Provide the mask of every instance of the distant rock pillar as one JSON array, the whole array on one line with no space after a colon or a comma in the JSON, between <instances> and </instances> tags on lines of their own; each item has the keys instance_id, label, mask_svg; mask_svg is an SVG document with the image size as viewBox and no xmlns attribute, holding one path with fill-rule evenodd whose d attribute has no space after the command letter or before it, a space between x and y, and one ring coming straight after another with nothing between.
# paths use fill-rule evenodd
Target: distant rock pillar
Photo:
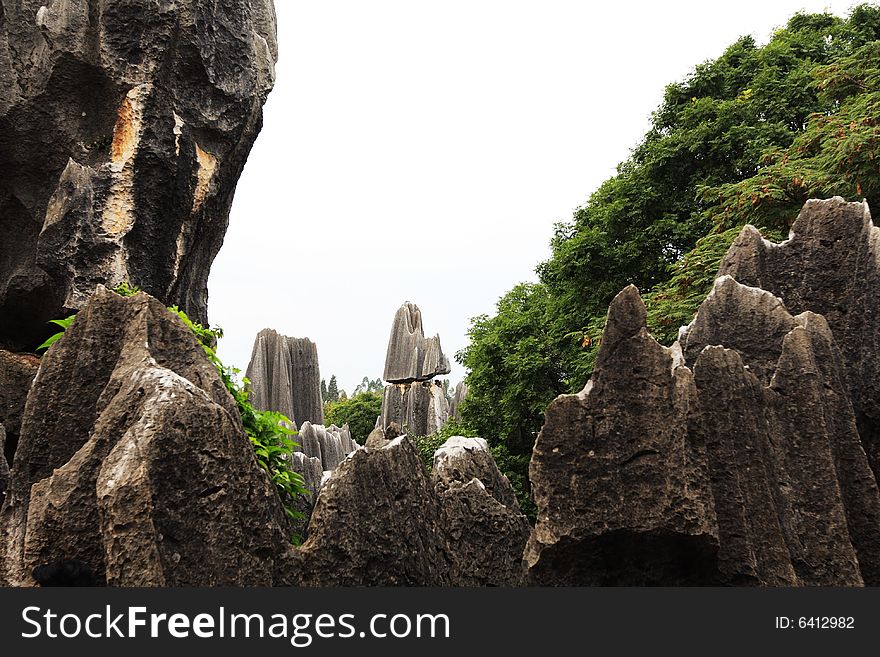
<instances>
[{"instance_id":1,"label":"distant rock pillar","mask_svg":"<svg viewBox=\"0 0 880 657\"><path fill-rule=\"evenodd\" d=\"M425 338L422 322L421 312L415 304L406 301L396 312L390 335L385 364L384 378L389 384L384 390L382 408L376 427L384 428L395 422L411 435L428 435L437 431L446 423L449 417L449 404L442 386L434 377L450 373L449 360L442 352L439 336Z\"/></svg>"},{"instance_id":2,"label":"distant rock pillar","mask_svg":"<svg viewBox=\"0 0 880 657\"><path fill-rule=\"evenodd\" d=\"M308 422L315 424L324 424L323 403L320 390L320 374L316 344L307 338L293 338L281 335L271 329L263 329L256 337L246 375L251 382L251 401L257 409L280 412L298 425Z\"/></svg>"}]
</instances>

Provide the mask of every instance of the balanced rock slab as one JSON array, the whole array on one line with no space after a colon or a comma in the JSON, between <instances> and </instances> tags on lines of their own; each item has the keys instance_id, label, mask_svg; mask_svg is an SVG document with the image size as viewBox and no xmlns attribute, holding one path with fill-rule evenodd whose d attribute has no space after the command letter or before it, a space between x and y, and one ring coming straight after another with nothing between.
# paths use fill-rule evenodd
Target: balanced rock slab
<instances>
[{"instance_id":1,"label":"balanced rock slab","mask_svg":"<svg viewBox=\"0 0 880 657\"><path fill-rule=\"evenodd\" d=\"M0 346L17 350L34 349L50 332L45 323L83 307L98 282L112 287L126 280L171 305L178 305L195 321L207 324L207 282L211 265L223 241L236 184L262 122L262 106L273 84L277 53L275 15L271 0L225 0L221 6L195 0L6 0L0 13L0 236Z\"/></svg>"},{"instance_id":2,"label":"balanced rock slab","mask_svg":"<svg viewBox=\"0 0 880 657\"><path fill-rule=\"evenodd\" d=\"M405 383L415 381L429 381L439 375L447 374L451 371L448 359L442 352L439 336L426 338L424 333L421 312L415 304L408 302L400 307L395 315L387 350L383 379L390 383Z\"/></svg>"},{"instance_id":3,"label":"balanced rock slab","mask_svg":"<svg viewBox=\"0 0 880 657\"><path fill-rule=\"evenodd\" d=\"M266 472L259 467L231 396L192 332L157 300L142 293L126 300L100 286L66 333L45 355L28 399L9 488L0 516L0 533L5 537L2 581L8 585L33 586L34 569L76 561L93 574L96 582L122 586L267 585L273 583L274 557L287 549L286 523L279 499Z\"/></svg>"}]
</instances>

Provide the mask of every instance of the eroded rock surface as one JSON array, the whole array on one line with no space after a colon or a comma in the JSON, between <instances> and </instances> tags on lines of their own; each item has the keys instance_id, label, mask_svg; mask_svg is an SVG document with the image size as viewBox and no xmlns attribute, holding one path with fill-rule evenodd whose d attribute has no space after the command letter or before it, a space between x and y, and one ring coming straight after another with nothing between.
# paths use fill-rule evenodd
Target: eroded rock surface
<instances>
[{"instance_id":1,"label":"eroded rock surface","mask_svg":"<svg viewBox=\"0 0 880 657\"><path fill-rule=\"evenodd\" d=\"M4 451L7 462L12 463L20 431L22 417L27 396L39 366L39 359L31 354L18 354L6 351L0 349L0 424L6 429L6 441Z\"/></svg>"},{"instance_id":2,"label":"eroded rock surface","mask_svg":"<svg viewBox=\"0 0 880 657\"><path fill-rule=\"evenodd\" d=\"M320 492L309 526L309 538L300 549L291 550L287 564L283 568L285 583L298 586L362 586L385 585L446 586L452 584L451 561L448 553L439 502L413 443L405 436L400 436L381 447L358 450L339 465Z\"/></svg>"},{"instance_id":3,"label":"eroded rock surface","mask_svg":"<svg viewBox=\"0 0 880 657\"><path fill-rule=\"evenodd\" d=\"M374 430L364 448L351 453L329 476L319 492L308 530L308 539L299 549L292 548L282 562L280 580L287 584L301 586L437 586L516 585L523 582L522 551L529 532L528 522L518 508L510 484L498 470L483 440L454 437L435 454L435 471L431 479L425 472L417 448L406 435L386 435L382 429Z\"/></svg>"},{"instance_id":4,"label":"eroded rock surface","mask_svg":"<svg viewBox=\"0 0 880 657\"><path fill-rule=\"evenodd\" d=\"M98 282L112 286L127 280L167 303L179 305L193 319L207 324L207 281L211 264L223 241L235 186L262 121L262 105L274 82L274 63L277 57L274 9L271 0L227 0L221 5L193 0L6 0L0 13L0 236L0 347L32 350L51 330L45 324L83 306Z\"/></svg>"},{"instance_id":5,"label":"eroded rock surface","mask_svg":"<svg viewBox=\"0 0 880 657\"><path fill-rule=\"evenodd\" d=\"M449 419L457 421L461 420L461 406L468 393L468 387L466 381L459 381L455 387L452 400L449 405Z\"/></svg>"},{"instance_id":6,"label":"eroded rock surface","mask_svg":"<svg viewBox=\"0 0 880 657\"><path fill-rule=\"evenodd\" d=\"M721 264L720 275L729 274L742 284L762 288L779 297L792 314L810 311L823 315L832 330L843 360L843 375L855 412L860 436L876 478L880 476L880 302L876 293L880 280L880 229L874 226L867 203L849 203L837 197L827 200L809 200L805 205L793 226L789 239L779 245L764 240L755 228L746 225Z\"/></svg>"},{"instance_id":7,"label":"eroded rock surface","mask_svg":"<svg viewBox=\"0 0 880 657\"><path fill-rule=\"evenodd\" d=\"M393 323L386 356L384 379L390 383L405 383L415 381L429 381L435 377L450 372L449 363L441 348L439 336L425 338L422 322L421 312L415 304L407 302L398 309Z\"/></svg>"},{"instance_id":8,"label":"eroded rock surface","mask_svg":"<svg viewBox=\"0 0 880 657\"><path fill-rule=\"evenodd\" d=\"M611 304L594 375L581 394L559 396L547 409L545 424L536 442L530 467L532 490L538 509L537 523L525 554L532 583L543 585L696 585L717 582L718 538L705 446L695 439L692 429L699 418L696 413L697 390L678 350L665 348L647 334L644 305L633 285L619 294Z\"/></svg>"},{"instance_id":9,"label":"eroded rock surface","mask_svg":"<svg viewBox=\"0 0 880 657\"><path fill-rule=\"evenodd\" d=\"M793 317L778 298L766 291L742 285L727 275L720 277L692 323L681 332L680 339L686 359L694 367L703 412L706 441L719 477L735 467L742 482L761 472L769 482L774 501L760 499L729 511L743 515L752 525L751 533L762 533L768 525L758 520L769 505L775 508L798 583L809 585L847 585L880 582L880 495L860 439L845 382L842 357L824 317L808 311ZM741 490L715 490L719 529L724 530L728 501L740 498ZM754 560L775 552L755 539L750 551ZM779 583L757 566L754 571L758 583ZM746 536L739 526L730 526L731 542ZM754 460L755 453L761 457L752 468L742 466L743 460ZM742 564L734 569L737 577L745 574ZM751 444L755 452L743 451L743 443ZM724 345L726 353L706 345ZM713 453L713 441L718 441L719 454Z\"/></svg>"},{"instance_id":10,"label":"eroded rock surface","mask_svg":"<svg viewBox=\"0 0 880 657\"><path fill-rule=\"evenodd\" d=\"M484 439L454 436L448 439L442 447L435 452L432 478L440 501L449 550L452 561L453 583L458 586L517 586L524 584L523 551L530 534L530 527L527 519L521 512L509 481L499 470Z\"/></svg>"},{"instance_id":11,"label":"eroded rock surface","mask_svg":"<svg viewBox=\"0 0 880 657\"><path fill-rule=\"evenodd\" d=\"M320 390L320 373L316 344L307 338L293 338L281 335L271 329L264 329L256 336L246 377L251 381L251 401L257 409L280 412L298 425L308 422L318 425L324 425L323 402Z\"/></svg>"},{"instance_id":12,"label":"eroded rock surface","mask_svg":"<svg viewBox=\"0 0 880 657\"><path fill-rule=\"evenodd\" d=\"M621 292L611 305L594 375L581 394L561 396L551 404L533 454L530 471L539 519L526 553L531 581L541 584L695 584L855 586L878 583L880 556L880 493L861 442L847 388L844 359L825 318L809 311L793 316L774 294L722 275L677 344L665 349L647 334L644 306L633 286Z\"/></svg>"},{"instance_id":13,"label":"eroded rock surface","mask_svg":"<svg viewBox=\"0 0 880 657\"><path fill-rule=\"evenodd\" d=\"M5 456L5 452L6 434L4 426L0 423L0 507L2 507L9 481L9 468L7 460Z\"/></svg>"},{"instance_id":14,"label":"eroded rock surface","mask_svg":"<svg viewBox=\"0 0 880 657\"><path fill-rule=\"evenodd\" d=\"M439 430L446 423L448 416L448 403L442 387L438 382L416 382L412 383L387 385L384 391L381 412L376 427L388 427L392 422L400 425L405 432L412 435L423 436L429 435Z\"/></svg>"},{"instance_id":15,"label":"eroded rock surface","mask_svg":"<svg viewBox=\"0 0 880 657\"><path fill-rule=\"evenodd\" d=\"M0 522L5 551L3 582L13 585L33 585L35 567L74 561L93 574L96 582L122 586L265 585L273 583L273 557L287 549L286 524L277 494L266 473L257 465L251 445L242 429L237 407L191 331L159 302L144 293L125 299L100 287L62 339L44 357L26 405L19 446Z\"/></svg>"}]
</instances>

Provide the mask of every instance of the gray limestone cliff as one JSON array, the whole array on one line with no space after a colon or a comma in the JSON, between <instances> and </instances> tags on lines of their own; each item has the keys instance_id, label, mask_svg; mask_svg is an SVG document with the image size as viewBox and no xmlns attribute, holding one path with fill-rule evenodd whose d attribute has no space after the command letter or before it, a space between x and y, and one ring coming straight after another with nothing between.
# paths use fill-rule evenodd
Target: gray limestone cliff
<instances>
[{"instance_id":1,"label":"gray limestone cliff","mask_svg":"<svg viewBox=\"0 0 880 657\"><path fill-rule=\"evenodd\" d=\"M274 8L270 0L226 0L221 6L195 0L5 0L0 9L0 236L0 346L16 350L34 349L51 331L45 323L82 307L99 282L110 287L127 280L169 305L178 305L194 320L207 324L207 282L211 265L223 241L235 187L262 122L262 106L273 85L277 50Z\"/></svg>"}]
</instances>

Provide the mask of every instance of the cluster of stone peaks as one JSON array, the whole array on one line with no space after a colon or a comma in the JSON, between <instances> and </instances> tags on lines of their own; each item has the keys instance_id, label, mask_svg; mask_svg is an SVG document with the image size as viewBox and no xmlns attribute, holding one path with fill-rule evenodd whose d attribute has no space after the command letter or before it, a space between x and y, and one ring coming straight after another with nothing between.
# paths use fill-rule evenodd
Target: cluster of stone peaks
<instances>
[{"instance_id":1,"label":"cluster of stone peaks","mask_svg":"<svg viewBox=\"0 0 880 657\"><path fill-rule=\"evenodd\" d=\"M525 556L533 584L591 584L880 585L880 497L877 484L878 349L880 303L874 291L880 268L880 230L874 227L866 205L837 199L807 202L786 242L772 245L747 225L724 259L714 288L672 348L663 347L647 334L645 308L634 286L623 291L612 301L594 375L580 394L563 396L549 405L529 470L539 517Z\"/></svg>"},{"instance_id":2,"label":"cluster of stone peaks","mask_svg":"<svg viewBox=\"0 0 880 657\"><path fill-rule=\"evenodd\" d=\"M449 401L442 386L434 377L450 373L449 361L442 351L439 336L425 338L420 309L414 304L406 301L396 312L392 326L385 362L384 379L389 383L384 390L381 412L376 427L389 427L393 421L408 433L420 436L429 435L439 430L449 418Z\"/></svg>"}]
</instances>

